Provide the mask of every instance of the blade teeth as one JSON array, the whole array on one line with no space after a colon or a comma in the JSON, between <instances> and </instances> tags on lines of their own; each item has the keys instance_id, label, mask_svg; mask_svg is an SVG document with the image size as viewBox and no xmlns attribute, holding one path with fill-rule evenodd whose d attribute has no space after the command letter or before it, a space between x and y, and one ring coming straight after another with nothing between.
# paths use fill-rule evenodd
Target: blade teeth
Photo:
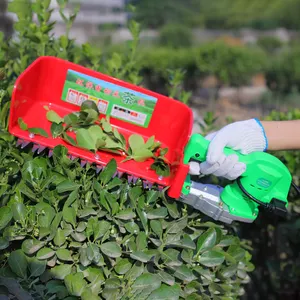
<instances>
[{"instance_id":1,"label":"blade teeth","mask_svg":"<svg viewBox=\"0 0 300 300\"><path fill-rule=\"evenodd\" d=\"M83 160L81 162L81 167L84 167L87 163L87 161Z\"/></svg>"},{"instance_id":2,"label":"blade teeth","mask_svg":"<svg viewBox=\"0 0 300 300\"><path fill-rule=\"evenodd\" d=\"M96 168L97 175L103 168L103 166L99 165L97 165L97 170Z\"/></svg>"},{"instance_id":3,"label":"blade teeth","mask_svg":"<svg viewBox=\"0 0 300 300\"><path fill-rule=\"evenodd\" d=\"M159 191L161 191L165 188L163 186L158 186Z\"/></svg>"},{"instance_id":4,"label":"blade teeth","mask_svg":"<svg viewBox=\"0 0 300 300\"><path fill-rule=\"evenodd\" d=\"M53 150L49 150L48 156L49 158L52 157L53 153Z\"/></svg>"},{"instance_id":5,"label":"blade teeth","mask_svg":"<svg viewBox=\"0 0 300 300\"><path fill-rule=\"evenodd\" d=\"M133 183L136 184L139 178L137 177L133 177Z\"/></svg>"},{"instance_id":6,"label":"blade teeth","mask_svg":"<svg viewBox=\"0 0 300 300\"><path fill-rule=\"evenodd\" d=\"M72 155L70 155L70 160L75 160L76 158L76 156Z\"/></svg>"},{"instance_id":7,"label":"blade teeth","mask_svg":"<svg viewBox=\"0 0 300 300\"><path fill-rule=\"evenodd\" d=\"M118 171L118 178L121 178L123 176L124 172L122 172Z\"/></svg>"},{"instance_id":8,"label":"blade teeth","mask_svg":"<svg viewBox=\"0 0 300 300\"><path fill-rule=\"evenodd\" d=\"M128 183L131 183L133 179L133 176L129 175L128 178Z\"/></svg>"},{"instance_id":9,"label":"blade teeth","mask_svg":"<svg viewBox=\"0 0 300 300\"><path fill-rule=\"evenodd\" d=\"M148 186L148 182L147 181L143 181L143 187L145 190Z\"/></svg>"},{"instance_id":10,"label":"blade teeth","mask_svg":"<svg viewBox=\"0 0 300 300\"><path fill-rule=\"evenodd\" d=\"M23 142L23 140L22 139L18 139L16 143L16 146L19 147Z\"/></svg>"},{"instance_id":11,"label":"blade teeth","mask_svg":"<svg viewBox=\"0 0 300 300\"><path fill-rule=\"evenodd\" d=\"M46 148L46 146L44 146L40 145L38 149L37 154L39 154L45 150Z\"/></svg>"},{"instance_id":12,"label":"blade teeth","mask_svg":"<svg viewBox=\"0 0 300 300\"><path fill-rule=\"evenodd\" d=\"M151 189L153 185L153 183L148 181L148 188Z\"/></svg>"},{"instance_id":13,"label":"blade teeth","mask_svg":"<svg viewBox=\"0 0 300 300\"><path fill-rule=\"evenodd\" d=\"M39 145L38 144L34 144L32 150L33 154L34 153L39 149Z\"/></svg>"},{"instance_id":14,"label":"blade teeth","mask_svg":"<svg viewBox=\"0 0 300 300\"><path fill-rule=\"evenodd\" d=\"M113 178L114 178L118 175L118 171L116 171L112 177Z\"/></svg>"},{"instance_id":15,"label":"blade teeth","mask_svg":"<svg viewBox=\"0 0 300 300\"><path fill-rule=\"evenodd\" d=\"M30 142L31 141L23 141L21 147L22 149L26 147Z\"/></svg>"}]
</instances>

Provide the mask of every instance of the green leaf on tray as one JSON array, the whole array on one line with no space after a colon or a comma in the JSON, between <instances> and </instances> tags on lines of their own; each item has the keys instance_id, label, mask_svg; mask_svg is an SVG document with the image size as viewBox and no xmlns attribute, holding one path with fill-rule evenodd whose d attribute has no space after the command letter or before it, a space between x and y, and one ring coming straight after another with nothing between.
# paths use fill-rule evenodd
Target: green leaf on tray
<instances>
[{"instance_id":1,"label":"green leaf on tray","mask_svg":"<svg viewBox=\"0 0 300 300\"><path fill-rule=\"evenodd\" d=\"M48 134L44 129L35 127L36 128L30 128L27 130L31 133L43 136L43 137L47 137L48 139L49 135Z\"/></svg>"},{"instance_id":2,"label":"green leaf on tray","mask_svg":"<svg viewBox=\"0 0 300 300\"><path fill-rule=\"evenodd\" d=\"M48 110L46 114L47 120L53 123L59 124L63 122L63 118L62 118L53 110Z\"/></svg>"},{"instance_id":3,"label":"green leaf on tray","mask_svg":"<svg viewBox=\"0 0 300 300\"><path fill-rule=\"evenodd\" d=\"M18 118L18 123L21 129L23 130L27 130L28 129L28 125L25 123L21 117Z\"/></svg>"}]
</instances>

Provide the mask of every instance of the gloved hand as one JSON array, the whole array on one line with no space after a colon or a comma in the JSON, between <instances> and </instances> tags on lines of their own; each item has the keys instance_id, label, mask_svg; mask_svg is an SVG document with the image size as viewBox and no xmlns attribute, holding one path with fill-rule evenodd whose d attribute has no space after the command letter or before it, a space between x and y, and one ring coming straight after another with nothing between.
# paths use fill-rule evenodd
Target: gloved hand
<instances>
[{"instance_id":1,"label":"gloved hand","mask_svg":"<svg viewBox=\"0 0 300 300\"><path fill-rule=\"evenodd\" d=\"M234 150L236 150L243 154L248 154L255 151L265 151L268 146L268 141L264 129L259 120L255 119L250 119L248 120L235 122L228 125L216 132L210 134L205 138L211 141L208 149L206 161L201 163L193 162L190 163L190 174L195 175L203 174L205 175L212 174L219 177L223 177L233 181L246 171L246 165L243 163L238 161L238 156L234 154L226 156L223 151L224 147L228 147Z\"/></svg>"}]
</instances>

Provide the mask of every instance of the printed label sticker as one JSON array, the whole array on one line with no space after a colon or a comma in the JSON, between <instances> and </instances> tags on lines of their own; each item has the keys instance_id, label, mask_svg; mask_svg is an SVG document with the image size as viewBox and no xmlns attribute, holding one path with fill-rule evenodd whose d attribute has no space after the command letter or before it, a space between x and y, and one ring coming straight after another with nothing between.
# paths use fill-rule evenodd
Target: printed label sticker
<instances>
[{"instance_id":1,"label":"printed label sticker","mask_svg":"<svg viewBox=\"0 0 300 300\"><path fill-rule=\"evenodd\" d=\"M91 100L95 102L99 110L102 114L109 115L127 122L144 127L148 127L150 121L157 102L157 98L105 81L71 70L68 71L62 94L62 100L79 106L86 100Z\"/></svg>"}]
</instances>

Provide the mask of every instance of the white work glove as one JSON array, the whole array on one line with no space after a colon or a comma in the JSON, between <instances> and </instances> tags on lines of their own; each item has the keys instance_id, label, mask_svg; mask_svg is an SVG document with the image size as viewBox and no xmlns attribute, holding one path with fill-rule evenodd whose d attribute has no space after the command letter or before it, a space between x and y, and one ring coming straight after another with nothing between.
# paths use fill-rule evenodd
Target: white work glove
<instances>
[{"instance_id":1,"label":"white work glove","mask_svg":"<svg viewBox=\"0 0 300 300\"><path fill-rule=\"evenodd\" d=\"M246 171L246 165L243 163L238 161L238 155L233 154L226 156L223 151L224 147L228 147L234 150L236 150L243 154L248 154L255 151L264 151L267 149L268 143L263 127L258 119L248 119L250 120L235 122L224 127L220 130L212 133L205 137L212 142L210 142L207 154L206 161L200 164L196 162L190 162L190 175L199 175L201 174L206 175L211 174L219 177L223 177L232 180L236 179Z\"/></svg>"}]
</instances>

